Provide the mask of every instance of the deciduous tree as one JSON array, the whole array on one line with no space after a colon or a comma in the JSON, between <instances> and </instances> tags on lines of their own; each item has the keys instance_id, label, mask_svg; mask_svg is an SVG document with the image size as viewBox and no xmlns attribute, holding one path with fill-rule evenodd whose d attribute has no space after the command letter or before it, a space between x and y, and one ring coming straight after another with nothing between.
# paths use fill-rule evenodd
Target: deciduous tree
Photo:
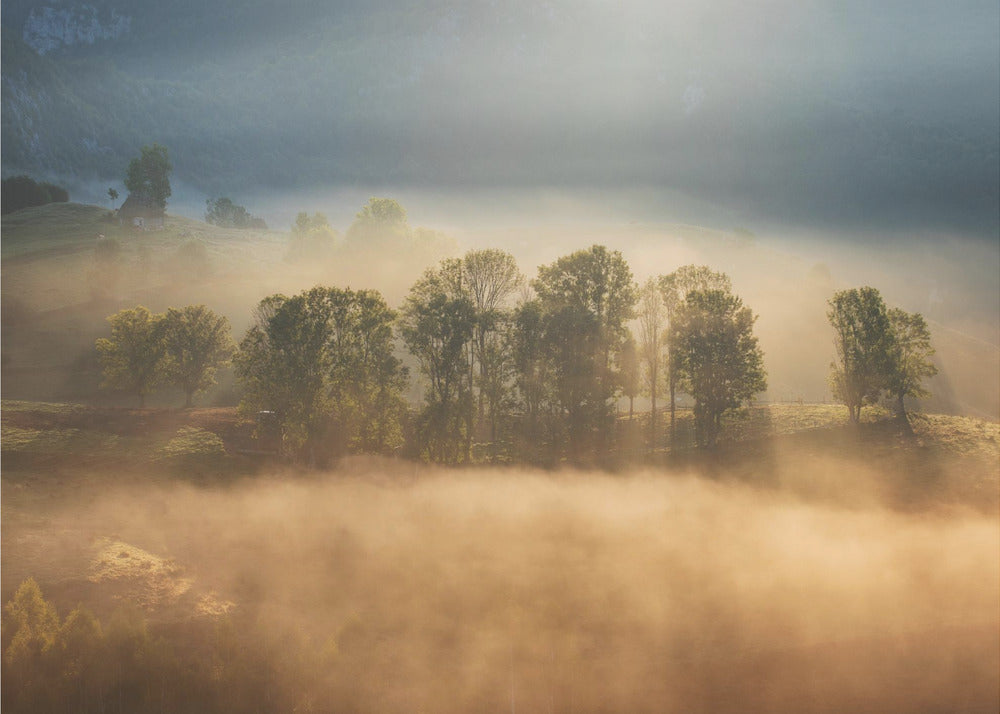
<instances>
[{"instance_id":1,"label":"deciduous tree","mask_svg":"<svg viewBox=\"0 0 1000 714\"><path fill-rule=\"evenodd\" d=\"M421 416L422 447L432 459L444 462L454 462L467 459L471 445L473 424L472 373L471 351L476 317L475 305L462 285L463 274L461 260L444 260L438 268L429 269L412 287L401 312L400 332L411 353L415 356L428 383L425 395L425 407Z\"/></svg>"},{"instance_id":2,"label":"deciduous tree","mask_svg":"<svg viewBox=\"0 0 1000 714\"><path fill-rule=\"evenodd\" d=\"M863 405L875 401L886 384L890 366L890 353L892 341L892 332L887 311L879 291L870 286L837 292L828 302L830 309L826 315L835 331L836 362L831 365L830 383L834 396L848 407L851 421L857 423L860 419L860 411Z\"/></svg>"},{"instance_id":3,"label":"deciduous tree","mask_svg":"<svg viewBox=\"0 0 1000 714\"><path fill-rule=\"evenodd\" d=\"M723 273L711 270L708 266L686 265L659 279L667 325L671 325L689 293L696 290L713 290L732 291L729 277ZM667 377L669 392L671 419L671 435L675 438L676 393L680 375L671 342L668 340L666 344L667 349L666 356Z\"/></svg>"},{"instance_id":4,"label":"deciduous tree","mask_svg":"<svg viewBox=\"0 0 1000 714\"><path fill-rule=\"evenodd\" d=\"M127 169L124 184L131 194L135 194L153 202L163 211L166 206L166 201L171 195L169 176L173 168L168 156L166 148L155 143L149 146L142 147L140 156L132 159Z\"/></svg>"},{"instance_id":5,"label":"deciduous tree","mask_svg":"<svg viewBox=\"0 0 1000 714\"><path fill-rule=\"evenodd\" d=\"M935 351L931 345L930 331L924 318L918 313L909 313L897 308L891 308L887 313L891 333L886 390L895 398L897 415L904 420L906 416L904 404L905 397L927 397L929 393L923 386L924 379L937 375L937 369L931 360Z\"/></svg>"},{"instance_id":6,"label":"deciduous tree","mask_svg":"<svg viewBox=\"0 0 1000 714\"><path fill-rule=\"evenodd\" d=\"M131 309L122 310L108 318L111 325L111 338L99 338L96 343L104 371L104 386L133 393L138 397L140 409L145 406L145 396L164 380L166 366L163 317L153 314L142 305Z\"/></svg>"},{"instance_id":7,"label":"deciduous tree","mask_svg":"<svg viewBox=\"0 0 1000 714\"><path fill-rule=\"evenodd\" d=\"M204 305L193 305L181 309L169 308L163 319L163 329L166 358L166 376L168 380L182 389L186 396L185 407L190 407L195 394L203 391L215 384L215 374L218 368L227 365L235 347L230 334L229 321L223 316L219 316Z\"/></svg>"},{"instance_id":8,"label":"deciduous tree","mask_svg":"<svg viewBox=\"0 0 1000 714\"><path fill-rule=\"evenodd\" d=\"M735 408L767 388L762 354L752 330L755 319L750 309L736 296L724 290L692 290L677 310L671 329L672 357L685 390L695 401L696 434L698 443L707 447L714 444L721 427L721 418L725 411Z\"/></svg>"},{"instance_id":9,"label":"deciduous tree","mask_svg":"<svg viewBox=\"0 0 1000 714\"><path fill-rule=\"evenodd\" d=\"M595 244L591 249L578 251L540 268L532 285L537 294L543 319L543 341L549 366L547 373L554 382L552 392L566 418L570 440L577 454L587 445L595 428L601 446L606 443L613 398L619 385L614 363L628 336L626 324L633 316L637 295L630 268L620 253Z\"/></svg>"}]
</instances>

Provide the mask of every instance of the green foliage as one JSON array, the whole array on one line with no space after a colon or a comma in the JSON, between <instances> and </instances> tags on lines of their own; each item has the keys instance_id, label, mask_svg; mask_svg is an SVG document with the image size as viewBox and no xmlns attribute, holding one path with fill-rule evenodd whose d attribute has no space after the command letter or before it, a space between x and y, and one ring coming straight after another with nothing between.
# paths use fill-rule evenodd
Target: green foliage
<instances>
[{"instance_id":1,"label":"green foliage","mask_svg":"<svg viewBox=\"0 0 1000 714\"><path fill-rule=\"evenodd\" d=\"M214 433L201 428L184 426L180 428L169 442L158 450L157 454L158 458L170 461L194 461L201 462L210 461L224 457L226 453L222 439Z\"/></svg>"},{"instance_id":2,"label":"green foliage","mask_svg":"<svg viewBox=\"0 0 1000 714\"><path fill-rule=\"evenodd\" d=\"M305 212L299 212L293 224L286 258L288 262L301 263L324 262L332 258L336 246L337 234L330 225L326 216L317 212L311 217Z\"/></svg>"},{"instance_id":3,"label":"green foliage","mask_svg":"<svg viewBox=\"0 0 1000 714\"><path fill-rule=\"evenodd\" d=\"M576 454L589 447L594 428L602 441L607 436L612 412L612 401L620 382L614 366L628 336L626 323L633 317L637 294L631 271L620 253L597 245L560 258L550 265L539 267L538 276L533 282L541 315L541 351L547 364L544 372L551 385L548 390L557 412L564 415L569 438Z\"/></svg>"},{"instance_id":4,"label":"green foliage","mask_svg":"<svg viewBox=\"0 0 1000 714\"><path fill-rule=\"evenodd\" d=\"M153 202L162 210L166 208L166 201L171 194L169 175L173 168L170 162L166 148L155 143L151 145L142 147L140 156L132 159L128 166L124 183L130 193Z\"/></svg>"},{"instance_id":5,"label":"green foliage","mask_svg":"<svg viewBox=\"0 0 1000 714\"><path fill-rule=\"evenodd\" d=\"M428 270L412 287L401 312L400 333L410 352L417 358L422 374L429 380L419 431L422 452L434 460L450 463L468 459L471 444L473 424L473 411L471 351L476 318L475 304L463 287L463 272L461 260L444 260L438 268Z\"/></svg>"},{"instance_id":6,"label":"green foliage","mask_svg":"<svg viewBox=\"0 0 1000 714\"><path fill-rule=\"evenodd\" d=\"M837 360L831 367L830 383L834 396L848 407L851 421L859 422L862 405L874 403L885 386L891 363L891 350L892 332L886 307L877 289L864 287L837 292L828 302L830 309L826 315L835 331L835 344Z\"/></svg>"},{"instance_id":7,"label":"green foliage","mask_svg":"<svg viewBox=\"0 0 1000 714\"><path fill-rule=\"evenodd\" d=\"M720 430L722 415L728 410L736 408L766 388L766 377L763 366L763 356L752 330L756 318L737 296L722 290L692 290L675 312L670 331L671 354L684 389L695 401L696 439L700 445L713 445Z\"/></svg>"},{"instance_id":8,"label":"green foliage","mask_svg":"<svg viewBox=\"0 0 1000 714\"><path fill-rule=\"evenodd\" d=\"M275 294L260 303L255 312L255 322L241 342L233 363L243 388L241 407L247 414L265 410L278 413L285 443L300 455L314 461L351 450L383 451L396 447L401 437L400 423L404 409L401 395L407 374L393 354L392 323L394 316L378 292L317 287L291 298Z\"/></svg>"},{"instance_id":9,"label":"green foliage","mask_svg":"<svg viewBox=\"0 0 1000 714\"><path fill-rule=\"evenodd\" d=\"M662 305L668 331L673 323L688 294L696 290L721 290L727 292L731 292L731 281L727 275L713 270L707 266L686 265L665 276L658 278L662 299ZM676 359L672 352L671 342L668 338L666 342L666 354L665 358L671 415L671 430L674 432L676 405L676 394L681 376Z\"/></svg>"},{"instance_id":10,"label":"green foliage","mask_svg":"<svg viewBox=\"0 0 1000 714\"><path fill-rule=\"evenodd\" d=\"M208 223L222 227L231 228L267 230L267 226L263 219L251 215L245 207L234 203L228 196L206 200L206 210L205 219Z\"/></svg>"},{"instance_id":11,"label":"green foliage","mask_svg":"<svg viewBox=\"0 0 1000 714\"><path fill-rule=\"evenodd\" d=\"M230 327L227 318L216 314L204 305L193 305L181 309L169 308L163 318L163 336L165 356L165 380L182 388L186 396L185 407L191 407L194 394L206 390L215 384L215 373L219 367L227 365L235 347L230 334Z\"/></svg>"},{"instance_id":12,"label":"green foliage","mask_svg":"<svg viewBox=\"0 0 1000 714\"><path fill-rule=\"evenodd\" d=\"M110 338L99 338L96 343L104 372L103 386L133 393L139 397L139 407L144 407L146 395L163 382L165 376L166 356L163 338L164 332L164 322L161 316L153 315L146 307L138 306L134 308L122 310L108 318L112 332Z\"/></svg>"},{"instance_id":13,"label":"green foliage","mask_svg":"<svg viewBox=\"0 0 1000 714\"><path fill-rule=\"evenodd\" d=\"M0 213L7 214L25 208L44 205L50 203L61 202L66 203L69 199L68 192L63 188L47 182L37 182L25 175L21 175L3 179L0 183Z\"/></svg>"},{"instance_id":14,"label":"green foliage","mask_svg":"<svg viewBox=\"0 0 1000 714\"><path fill-rule=\"evenodd\" d=\"M354 221L348 229L346 235L349 244L361 247L377 247L397 244L409 237L410 232L405 209L394 199L372 197L366 205L357 213Z\"/></svg>"},{"instance_id":15,"label":"green foliage","mask_svg":"<svg viewBox=\"0 0 1000 714\"><path fill-rule=\"evenodd\" d=\"M909 313L897 308L891 308L887 312L891 334L889 351L889 370L886 382L886 390L897 400L897 410L900 415L905 415L903 399L907 396L916 397L927 397L929 393L923 386L923 379L936 375L938 370L931 360L935 351L931 345L929 327L920 313Z\"/></svg>"}]
</instances>

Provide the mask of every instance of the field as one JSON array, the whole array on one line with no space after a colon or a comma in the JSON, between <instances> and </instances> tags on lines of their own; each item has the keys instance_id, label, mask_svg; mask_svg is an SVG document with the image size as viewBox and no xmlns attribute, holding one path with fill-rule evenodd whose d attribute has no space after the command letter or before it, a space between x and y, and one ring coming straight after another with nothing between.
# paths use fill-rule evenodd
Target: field
<instances>
[{"instance_id":1,"label":"field","mask_svg":"<svg viewBox=\"0 0 1000 714\"><path fill-rule=\"evenodd\" d=\"M328 473L302 472L235 453L252 436L231 409L127 410L7 401L3 405L3 601L30 576L61 619L82 605L104 628L77 647L109 648L87 683L108 682L81 700L54 687L48 695L95 708L120 696L135 711L160 703L175 711L631 711L995 711L1000 657L998 514L1000 426L957 416L914 416L914 437L905 437L890 419L873 419L856 430L844 424L844 410L827 405L770 405L755 408L727 427L730 441L708 457L688 448L633 455L612 472L539 471L487 467L441 470L395 460L348 459ZM152 690L136 690L119 679L122 672L158 671Z\"/></svg>"}]
</instances>

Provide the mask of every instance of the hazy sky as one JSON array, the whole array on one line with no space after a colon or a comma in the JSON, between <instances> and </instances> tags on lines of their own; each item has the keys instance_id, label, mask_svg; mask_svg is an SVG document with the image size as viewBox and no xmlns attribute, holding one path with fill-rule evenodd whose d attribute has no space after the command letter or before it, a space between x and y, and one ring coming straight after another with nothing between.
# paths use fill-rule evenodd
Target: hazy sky
<instances>
[{"instance_id":1,"label":"hazy sky","mask_svg":"<svg viewBox=\"0 0 1000 714\"><path fill-rule=\"evenodd\" d=\"M149 92L179 97L152 115L148 138L141 131L128 141L165 143L171 148L179 188L188 180L202 203L205 194L256 197L313 190L389 190L431 193L553 191L586 196L587 203L603 191L632 198L634 219L669 214L720 226L949 232L996 241L1000 225L1000 7L996 0L819 2L783 0L745 1L470 0L287 2L218 0L213 3L92 0L97 9L83 12L80 2L15 0L5 3L4 27L56 33L39 19L49 4L107 23L128 15L127 33L68 51L110 58L120 71L149 83Z\"/></svg>"}]
</instances>

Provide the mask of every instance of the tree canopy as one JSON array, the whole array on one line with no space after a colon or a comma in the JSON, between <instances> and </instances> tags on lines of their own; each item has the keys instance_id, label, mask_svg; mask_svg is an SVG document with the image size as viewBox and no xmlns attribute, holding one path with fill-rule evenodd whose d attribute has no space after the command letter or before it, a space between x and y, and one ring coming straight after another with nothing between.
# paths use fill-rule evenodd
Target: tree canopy
<instances>
[{"instance_id":1,"label":"tree canopy","mask_svg":"<svg viewBox=\"0 0 1000 714\"><path fill-rule=\"evenodd\" d=\"M220 227L267 230L267 226L263 219L253 216L244 206L234 203L228 196L206 200L206 211L205 218L206 222Z\"/></svg>"},{"instance_id":2,"label":"tree canopy","mask_svg":"<svg viewBox=\"0 0 1000 714\"><path fill-rule=\"evenodd\" d=\"M155 143L151 145L142 147L140 156L132 159L128 166L124 183L129 192L152 202L158 206L162 212L165 208L167 199L171 194L169 176L173 168L170 162L166 148Z\"/></svg>"},{"instance_id":3,"label":"tree canopy","mask_svg":"<svg viewBox=\"0 0 1000 714\"><path fill-rule=\"evenodd\" d=\"M125 309L107 318L111 325L111 338L99 338L96 343L104 372L104 386L132 393L138 397L140 408L145 406L145 397L164 380L166 360L163 337L165 326L161 315L155 315L142 305L131 309Z\"/></svg>"},{"instance_id":4,"label":"tree canopy","mask_svg":"<svg viewBox=\"0 0 1000 714\"><path fill-rule=\"evenodd\" d=\"M215 374L218 368L227 364L235 348L230 332L229 322L225 317L217 315L204 305L193 305L181 309L169 308L163 318L163 331L166 362L166 379L181 388L186 396L185 407L191 407L195 393L204 391L215 384Z\"/></svg>"},{"instance_id":5,"label":"tree canopy","mask_svg":"<svg viewBox=\"0 0 1000 714\"><path fill-rule=\"evenodd\" d=\"M752 330L755 319L750 309L744 306L740 298L724 290L692 290L679 306L670 333L672 352L684 389L695 401L695 421L697 442L703 445L713 445L721 427L721 417L727 410L735 408L767 388L762 354Z\"/></svg>"}]
</instances>

